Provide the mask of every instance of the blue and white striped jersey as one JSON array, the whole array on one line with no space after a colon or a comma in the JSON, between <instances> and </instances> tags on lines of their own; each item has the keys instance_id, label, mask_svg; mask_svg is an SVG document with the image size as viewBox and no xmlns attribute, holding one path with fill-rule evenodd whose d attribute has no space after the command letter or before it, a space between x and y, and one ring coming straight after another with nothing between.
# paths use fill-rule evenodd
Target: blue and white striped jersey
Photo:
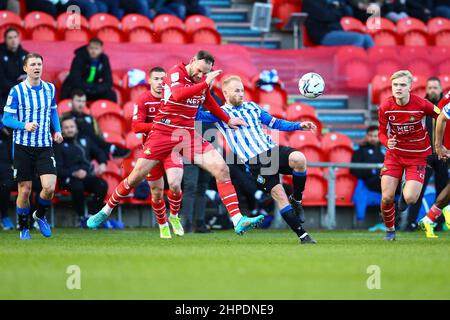
<instances>
[{"instance_id":1,"label":"blue and white striped jersey","mask_svg":"<svg viewBox=\"0 0 450 320\"><path fill-rule=\"evenodd\" d=\"M51 122L51 116L52 110L57 108L55 97L55 86L51 83L41 80L40 86L31 86L27 80L25 80L11 88L4 111L12 114L14 118L23 123L36 122L39 126L35 132L29 132L25 130L13 129L13 139L14 143L26 146L35 147L52 147Z\"/></svg>"},{"instance_id":2,"label":"blue and white striped jersey","mask_svg":"<svg viewBox=\"0 0 450 320\"><path fill-rule=\"evenodd\" d=\"M442 110L447 119L450 119L450 103L449 103L445 105Z\"/></svg>"},{"instance_id":3,"label":"blue and white striped jersey","mask_svg":"<svg viewBox=\"0 0 450 320\"><path fill-rule=\"evenodd\" d=\"M244 162L262 153L275 147L276 145L265 131L264 133L263 124L272 129L284 131L302 130L300 122L291 122L273 117L254 102L244 102L242 105L237 107L226 104L220 108L231 117L239 117L246 121L248 125L247 127L242 126L237 129L231 129L228 125L211 114L200 110L197 114L196 120L207 122L215 122L217 127L226 139L233 152Z\"/></svg>"}]
</instances>

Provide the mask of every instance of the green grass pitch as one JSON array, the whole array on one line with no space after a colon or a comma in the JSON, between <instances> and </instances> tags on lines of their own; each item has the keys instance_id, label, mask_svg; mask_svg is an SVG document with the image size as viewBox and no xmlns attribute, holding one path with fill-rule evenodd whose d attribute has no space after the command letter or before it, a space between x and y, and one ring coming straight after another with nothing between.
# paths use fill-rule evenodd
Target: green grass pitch
<instances>
[{"instance_id":1,"label":"green grass pitch","mask_svg":"<svg viewBox=\"0 0 450 320\"><path fill-rule=\"evenodd\" d=\"M360 231L313 231L312 235L318 241L318 245L300 246L292 233L287 230L252 230L241 238L230 231L217 231L211 234L188 234L183 237L166 240L159 239L159 232L154 229L98 230L56 229L52 238L46 239L33 230L31 241L20 241L17 231L0 232L0 299L297 299L450 299L450 232L439 232L439 239L426 239L422 232L410 233L398 233L396 242L383 242L383 234ZM68 277L67 268L72 264L80 267L80 289L69 290L66 285ZM381 289L367 289L367 279L374 275L367 272L367 268L372 265L379 266Z\"/></svg>"}]
</instances>

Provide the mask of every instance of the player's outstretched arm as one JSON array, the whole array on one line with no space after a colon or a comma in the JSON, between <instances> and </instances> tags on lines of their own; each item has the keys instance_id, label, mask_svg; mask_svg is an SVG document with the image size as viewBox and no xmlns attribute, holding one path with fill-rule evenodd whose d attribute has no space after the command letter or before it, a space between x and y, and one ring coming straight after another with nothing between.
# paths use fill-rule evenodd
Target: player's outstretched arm
<instances>
[{"instance_id":1,"label":"player's outstretched arm","mask_svg":"<svg viewBox=\"0 0 450 320\"><path fill-rule=\"evenodd\" d=\"M261 112L260 119L261 123L266 125L267 126L272 129L275 129L281 131L287 131L287 132L299 130L303 130L302 124L299 122L293 122L276 118L271 115L260 107L258 106L260 108ZM309 125L306 126L309 127Z\"/></svg>"},{"instance_id":2,"label":"player's outstretched arm","mask_svg":"<svg viewBox=\"0 0 450 320\"><path fill-rule=\"evenodd\" d=\"M199 109L196 115L196 121L201 121L207 123L214 123L222 121L209 112L205 112L205 111Z\"/></svg>"}]
</instances>

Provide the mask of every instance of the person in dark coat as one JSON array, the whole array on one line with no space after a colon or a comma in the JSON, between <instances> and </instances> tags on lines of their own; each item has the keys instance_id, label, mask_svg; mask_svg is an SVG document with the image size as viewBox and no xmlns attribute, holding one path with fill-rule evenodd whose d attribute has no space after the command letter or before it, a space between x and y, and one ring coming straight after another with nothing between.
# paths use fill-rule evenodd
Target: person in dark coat
<instances>
[{"instance_id":1,"label":"person in dark coat","mask_svg":"<svg viewBox=\"0 0 450 320\"><path fill-rule=\"evenodd\" d=\"M20 42L20 35L18 30L12 27L4 31L4 43L0 44L0 113L3 113L3 109L4 107L11 88L26 78L26 74L23 68L23 61L28 52L21 47Z\"/></svg>"},{"instance_id":2,"label":"person in dark coat","mask_svg":"<svg viewBox=\"0 0 450 320\"><path fill-rule=\"evenodd\" d=\"M75 50L75 57L71 65L70 73L63 83L61 96L63 99L70 98L72 92L77 89L81 89L86 93L88 100L92 101L100 99L106 99L115 102L117 101L116 93L113 90L112 72L108 56L103 51L103 42L97 38L92 38L87 45L79 48Z\"/></svg>"},{"instance_id":3,"label":"person in dark coat","mask_svg":"<svg viewBox=\"0 0 450 320\"><path fill-rule=\"evenodd\" d=\"M85 197L84 192L89 192L93 194L92 211L98 210L104 205L103 202L107 192L108 187L106 181L97 176L105 172L106 168L107 159L104 153L86 136L79 136L75 121L71 117L61 119L62 132L64 139L63 143L54 147L56 160L59 185L61 189L70 191L72 194L73 205L80 219L80 223L82 223L85 215L84 209ZM91 162L94 158L100 165L95 169Z\"/></svg>"}]
</instances>

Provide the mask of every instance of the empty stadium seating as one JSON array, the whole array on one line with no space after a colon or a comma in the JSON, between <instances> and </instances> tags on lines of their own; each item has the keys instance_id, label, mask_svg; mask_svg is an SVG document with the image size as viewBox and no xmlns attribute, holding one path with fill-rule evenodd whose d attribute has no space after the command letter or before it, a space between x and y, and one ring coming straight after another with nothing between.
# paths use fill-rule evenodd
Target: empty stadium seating
<instances>
[{"instance_id":1,"label":"empty stadium seating","mask_svg":"<svg viewBox=\"0 0 450 320\"><path fill-rule=\"evenodd\" d=\"M63 13L58 16L57 21L57 28L60 39L67 41L75 41L86 42L90 39L91 35L88 20L84 16L66 13Z\"/></svg>"},{"instance_id":2,"label":"empty stadium seating","mask_svg":"<svg viewBox=\"0 0 450 320\"><path fill-rule=\"evenodd\" d=\"M333 162L351 162L351 158L353 153L353 145L352 141L349 137L339 133L335 132L331 132L323 136L321 140L322 144L322 150L327 156L328 161Z\"/></svg>"},{"instance_id":3,"label":"empty stadium seating","mask_svg":"<svg viewBox=\"0 0 450 320\"><path fill-rule=\"evenodd\" d=\"M122 30L126 39L130 42L140 43L138 42L146 43L152 43L156 42L156 34L153 29L153 25L151 21L147 17L137 14L128 14L122 18Z\"/></svg>"},{"instance_id":4,"label":"empty stadium seating","mask_svg":"<svg viewBox=\"0 0 450 320\"><path fill-rule=\"evenodd\" d=\"M114 16L104 13L99 13L92 16L89 20L90 28L93 34L100 39L105 42L122 42L122 35L120 29L120 21Z\"/></svg>"},{"instance_id":5,"label":"empty stadium seating","mask_svg":"<svg viewBox=\"0 0 450 320\"><path fill-rule=\"evenodd\" d=\"M170 43L183 44L188 42L188 38L185 30L185 26L182 20L175 16L170 15L166 14L162 14L157 16L154 20L154 27L155 31L158 35L161 42L164 43Z\"/></svg>"},{"instance_id":6,"label":"empty stadium seating","mask_svg":"<svg viewBox=\"0 0 450 320\"><path fill-rule=\"evenodd\" d=\"M57 35L56 22L53 17L46 13L42 12L34 11L36 12L31 12L25 16L24 21L25 30L26 32L32 40L45 41L54 41L58 39Z\"/></svg>"},{"instance_id":7,"label":"empty stadium seating","mask_svg":"<svg viewBox=\"0 0 450 320\"><path fill-rule=\"evenodd\" d=\"M200 15L193 15L186 18L185 23L186 27L186 31L190 39L190 42L200 44L220 44L221 40L220 34L216 31L215 24L213 20L207 17Z\"/></svg>"}]
</instances>

